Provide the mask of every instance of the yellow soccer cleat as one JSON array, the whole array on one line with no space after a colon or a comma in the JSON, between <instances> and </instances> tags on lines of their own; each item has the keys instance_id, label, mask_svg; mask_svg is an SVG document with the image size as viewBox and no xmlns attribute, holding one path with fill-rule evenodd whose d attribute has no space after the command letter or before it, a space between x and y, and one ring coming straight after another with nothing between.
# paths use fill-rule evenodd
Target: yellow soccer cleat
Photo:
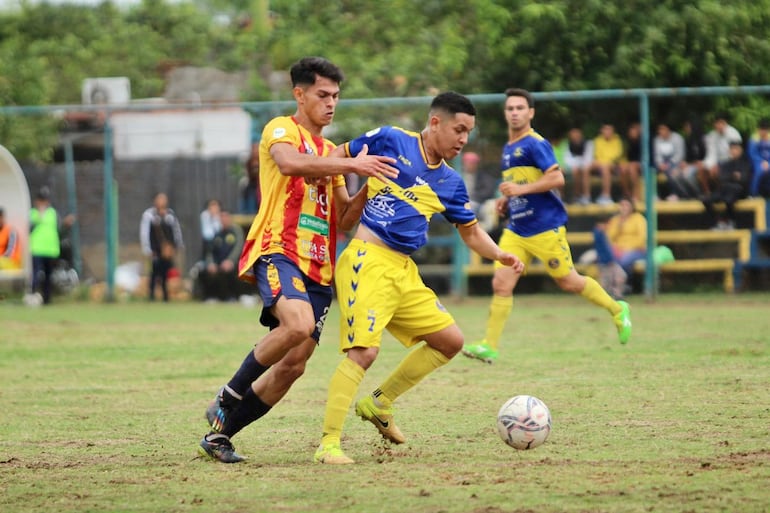
<instances>
[{"instance_id":1,"label":"yellow soccer cleat","mask_svg":"<svg viewBox=\"0 0 770 513\"><path fill-rule=\"evenodd\" d=\"M368 395L357 402L356 407L356 414L363 420L369 421L379 430L383 437L396 444L403 444L406 440L400 429L396 426L393 420L393 412L392 408L380 408L375 405L372 395Z\"/></svg>"},{"instance_id":2,"label":"yellow soccer cleat","mask_svg":"<svg viewBox=\"0 0 770 513\"><path fill-rule=\"evenodd\" d=\"M314 461L318 463L334 465L346 465L355 463L354 460L345 455L338 443L331 443L333 444L320 445L314 455Z\"/></svg>"}]
</instances>

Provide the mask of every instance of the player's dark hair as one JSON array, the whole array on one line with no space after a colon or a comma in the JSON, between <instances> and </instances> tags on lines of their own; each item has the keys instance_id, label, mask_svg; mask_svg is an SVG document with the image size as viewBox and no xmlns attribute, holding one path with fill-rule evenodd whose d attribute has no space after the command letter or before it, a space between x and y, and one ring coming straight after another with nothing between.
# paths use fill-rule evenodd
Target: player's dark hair
<instances>
[{"instance_id":1,"label":"player's dark hair","mask_svg":"<svg viewBox=\"0 0 770 513\"><path fill-rule=\"evenodd\" d=\"M534 98L530 92L524 89L518 88L508 88L505 92L506 98L513 96L525 98L527 102L529 108L535 108L535 103Z\"/></svg>"},{"instance_id":2,"label":"player's dark hair","mask_svg":"<svg viewBox=\"0 0 770 513\"><path fill-rule=\"evenodd\" d=\"M314 85L318 76L326 78L339 84L345 79L341 69L323 57L306 57L301 59L291 67L290 72L293 87Z\"/></svg>"},{"instance_id":3,"label":"player's dark hair","mask_svg":"<svg viewBox=\"0 0 770 513\"><path fill-rule=\"evenodd\" d=\"M476 116L476 109L472 102L465 96L452 91L449 91L438 94L432 101L430 107L431 111L440 110L453 115L460 113Z\"/></svg>"}]
</instances>

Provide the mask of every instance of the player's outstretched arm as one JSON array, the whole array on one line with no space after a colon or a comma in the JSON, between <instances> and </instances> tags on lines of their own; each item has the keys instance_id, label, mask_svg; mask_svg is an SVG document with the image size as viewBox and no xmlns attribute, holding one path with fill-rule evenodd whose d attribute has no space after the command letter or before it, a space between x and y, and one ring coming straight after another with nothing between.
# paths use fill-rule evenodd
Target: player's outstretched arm
<instances>
[{"instance_id":1,"label":"player's outstretched arm","mask_svg":"<svg viewBox=\"0 0 770 513\"><path fill-rule=\"evenodd\" d=\"M457 226L461 237L467 246L483 257L493 260L499 261L505 265L511 266L514 271L521 273L524 269L524 265L518 257L509 253L502 251L489 235L478 223L468 226Z\"/></svg>"},{"instance_id":2,"label":"player's outstretched arm","mask_svg":"<svg viewBox=\"0 0 770 513\"><path fill-rule=\"evenodd\" d=\"M355 173L361 176L367 176L396 178L399 170L392 166L396 160L388 156L368 155L365 147L355 158L347 158L343 148L339 147L332 151L329 156L323 157L301 153L292 145L288 143L277 143L270 147L270 153L282 174L286 176L299 176L307 178L318 178L341 174Z\"/></svg>"}]
</instances>

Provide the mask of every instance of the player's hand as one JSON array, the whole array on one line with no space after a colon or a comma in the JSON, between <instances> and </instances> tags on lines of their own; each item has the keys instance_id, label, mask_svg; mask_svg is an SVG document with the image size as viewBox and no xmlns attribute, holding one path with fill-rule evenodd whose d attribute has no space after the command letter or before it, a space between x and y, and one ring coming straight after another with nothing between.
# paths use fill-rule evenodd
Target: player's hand
<instances>
[{"instance_id":1,"label":"player's hand","mask_svg":"<svg viewBox=\"0 0 770 513\"><path fill-rule=\"evenodd\" d=\"M499 189L502 194L508 197L517 196L521 195L521 185L511 182L504 182L500 184Z\"/></svg>"},{"instance_id":2,"label":"player's hand","mask_svg":"<svg viewBox=\"0 0 770 513\"><path fill-rule=\"evenodd\" d=\"M499 216L504 216L507 214L508 204L508 199L506 195L495 200L495 210Z\"/></svg>"},{"instance_id":3,"label":"player's hand","mask_svg":"<svg viewBox=\"0 0 770 513\"><path fill-rule=\"evenodd\" d=\"M507 266L509 266L516 272L521 274L524 270L524 263L516 256L512 254L505 252L501 251L497 259L498 261Z\"/></svg>"},{"instance_id":4,"label":"player's hand","mask_svg":"<svg viewBox=\"0 0 770 513\"><path fill-rule=\"evenodd\" d=\"M379 179L388 178L394 179L398 177L399 171L394 167L390 164L395 164L396 159L389 157L377 155L368 155L368 145L364 145L361 150L354 159L356 166L356 174L361 176L374 177Z\"/></svg>"},{"instance_id":5,"label":"player's hand","mask_svg":"<svg viewBox=\"0 0 770 513\"><path fill-rule=\"evenodd\" d=\"M324 185L328 185L332 178L328 176L324 176L322 177L304 177L304 181L307 185L311 185L317 187Z\"/></svg>"}]
</instances>

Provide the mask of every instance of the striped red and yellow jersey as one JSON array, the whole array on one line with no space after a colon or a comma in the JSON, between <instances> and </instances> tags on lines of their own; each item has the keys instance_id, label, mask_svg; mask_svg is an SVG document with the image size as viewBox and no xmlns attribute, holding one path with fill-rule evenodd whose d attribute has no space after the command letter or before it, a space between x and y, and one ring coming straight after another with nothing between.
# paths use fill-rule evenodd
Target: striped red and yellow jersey
<instances>
[{"instance_id":1,"label":"striped red and yellow jersey","mask_svg":"<svg viewBox=\"0 0 770 513\"><path fill-rule=\"evenodd\" d=\"M333 188L346 186L343 175L334 175L326 185L308 185L302 176L284 176L269 153L272 145L279 143L290 143L302 153L325 156L336 147L334 143L322 137L315 137L290 116L281 116L271 120L263 130L259 147L261 204L244 243L239 265L239 275L242 280L254 282L253 265L261 255L282 254L291 259L312 280L323 285L331 285L335 252L336 224L333 202Z\"/></svg>"}]
</instances>

